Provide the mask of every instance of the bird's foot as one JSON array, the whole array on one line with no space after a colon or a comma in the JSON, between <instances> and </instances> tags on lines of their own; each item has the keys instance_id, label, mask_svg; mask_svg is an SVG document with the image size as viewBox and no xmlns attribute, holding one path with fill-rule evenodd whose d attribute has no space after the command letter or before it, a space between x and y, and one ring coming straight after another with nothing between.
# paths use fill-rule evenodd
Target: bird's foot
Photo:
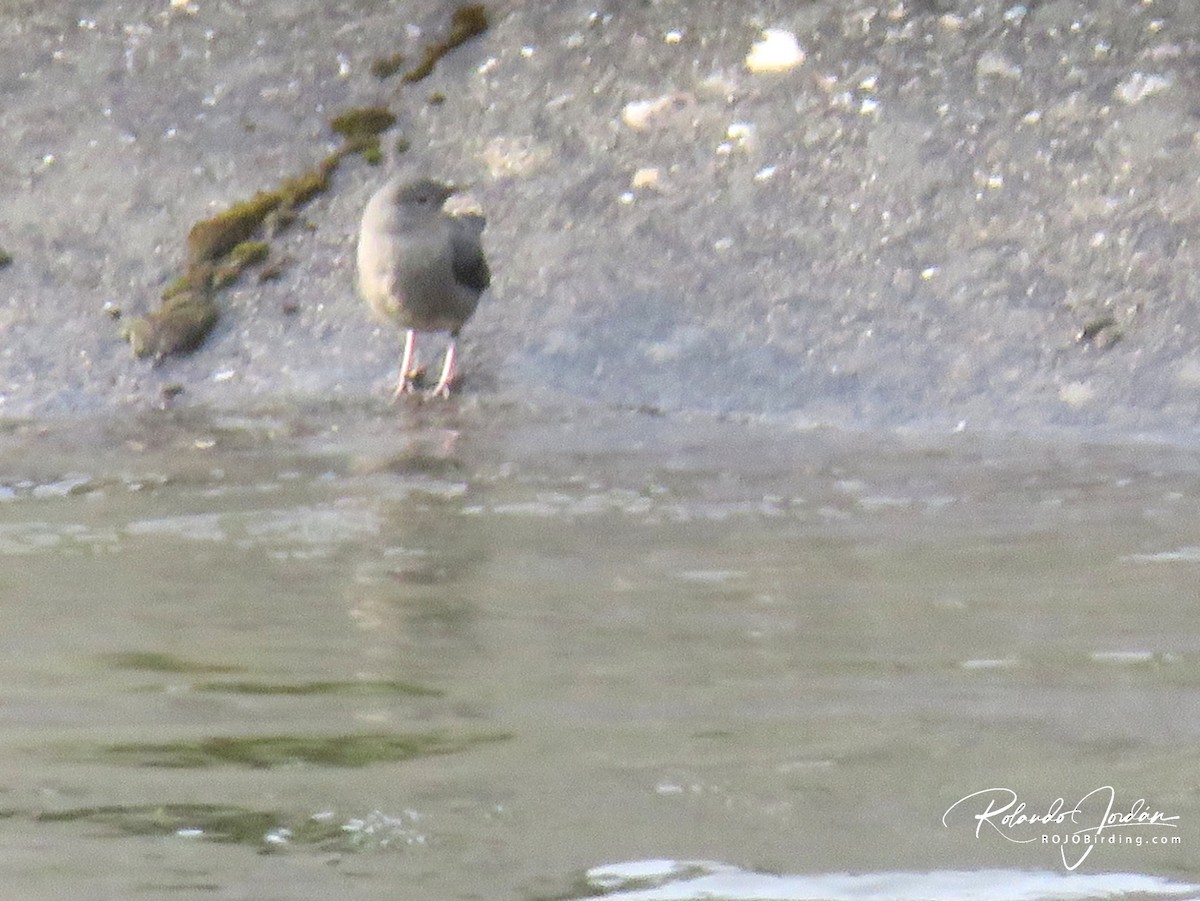
<instances>
[{"instance_id":1,"label":"bird's foot","mask_svg":"<svg viewBox=\"0 0 1200 901\"><path fill-rule=\"evenodd\" d=\"M449 398L452 385L457 382L457 372L455 364L456 354L456 333L453 333L445 354L441 373L438 382L429 394L429 398Z\"/></svg>"},{"instance_id":2,"label":"bird's foot","mask_svg":"<svg viewBox=\"0 0 1200 901\"><path fill-rule=\"evenodd\" d=\"M393 402L397 401L403 396L416 393L423 386L426 372L425 367L419 367L402 374L392 396Z\"/></svg>"},{"instance_id":3,"label":"bird's foot","mask_svg":"<svg viewBox=\"0 0 1200 901\"><path fill-rule=\"evenodd\" d=\"M448 399L450 396L452 387L457 383L457 379L453 380L441 381L427 393L427 397L431 399L437 398Z\"/></svg>"}]
</instances>

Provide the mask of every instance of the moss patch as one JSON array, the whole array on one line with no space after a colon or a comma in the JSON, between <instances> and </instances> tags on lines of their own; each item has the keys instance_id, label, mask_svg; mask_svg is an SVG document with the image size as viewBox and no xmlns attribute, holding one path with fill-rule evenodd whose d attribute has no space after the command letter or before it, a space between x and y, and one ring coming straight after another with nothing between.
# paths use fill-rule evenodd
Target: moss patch
<instances>
[{"instance_id":1,"label":"moss patch","mask_svg":"<svg viewBox=\"0 0 1200 901\"><path fill-rule=\"evenodd\" d=\"M453 13L448 34L441 40L430 43L423 48L421 62L405 73L402 77L404 82L410 83L418 82L429 76L440 59L454 49L474 37L485 32L489 25L486 9L482 4L472 4L459 7Z\"/></svg>"},{"instance_id":2,"label":"moss patch","mask_svg":"<svg viewBox=\"0 0 1200 901\"><path fill-rule=\"evenodd\" d=\"M267 241L297 218L297 209L328 189L333 175L346 156L359 155L370 165L379 165L384 158L379 135L394 126L397 117L384 107L366 107L347 110L329 120L331 129L343 139L340 147L307 172L286 179L272 190L262 190L215 215L195 223L187 233L185 272L164 288L161 308L127 324L120 334L129 341L135 356L159 359L172 354L189 352L200 346L219 319L219 310L213 294L235 283L245 269L265 261L268 254ZM404 82L418 82L429 74L442 56L488 28L488 17L483 5L477 4L456 8L446 37L424 47L422 61L403 75ZM400 70L405 60L397 53L371 64L371 73L382 79ZM408 148L403 137L395 143L398 153ZM6 255L0 250L0 269L5 265ZM278 276L278 267L268 277Z\"/></svg>"},{"instance_id":3,"label":"moss patch","mask_svg":"<svg viewBox=\"0 0 1200 901\"><path fill-rule=\"evenodd\" d=\"M219 317L219 311L209 292L189 289L164 302L159 309L129 323L123 331L123 335L130 343L134 356L138 358L152 357L158 359L172 354L189 352L197 348L215 325Z\"/></svg>"},{"instance_id":4,"label":"moss patch","mask_svg":"<svg viewBox=\"0 0 1200 901\"><path fill-rule=\"evenodd\" d=\"M234 283L240 276L243 270L249 267L265 261L269 253L269 245L264 241L251 240L242 242L234 247L213 274L213 287L219 289Z\"/></svg>"},{"instance_id":5,"label":"moss patch","mask_svg":"<svg viewBox=\"0 0 1200 901\"><path fill-rule=\"evenodd\" d=\"M405 61L404 55L400 53L395 53L385 57L378 58L371 62L369 69L371 75L381 80L387 79L398 72L402 67Z\"/></svg>"},{"instance_id":6,"label":"moss patch","mask_svg":"<svg viewBox=\"0 0 1200 901\"><path fill-rule=\"evenodd\" d=\"M396 121L396 116L384 107L367 107L349 110L333 117L330 121L330 126L333 131L351 141L380 134L393 126Z\"/></svg>"},{"instance_id":7,"label":"moss patch","mask_svg":"<svg viewBox=\"0 0 1200 901\"><path fill-rule=\"evenodd\" d=\"M286 179L274 190L258 192L248 200L236 202L219 214L196 223L189 232L187 239L187 267L184 273L169 284L162 294L163 304L159 309L126 325L121 334L130 342L135 358L152 357L159 360L168 355L188 352L198 348L218 321L220 312L212 294L235 283L245 269L265 261L269 253L269 244L258 237L269 221L273 231L281 230L296 219L296 210L327 189L343 156L359 149L345 145L309 171Z\"/></svg>"},{"instance_id":8,"label":"moss patch","mask_svg":"<svg viewBox=\"0 0 1200 901\"><path fill-rule=\"evenodd\" d=\"M384 158L380 142L379 135L393 126L396 121L396 116L384 107L367 107L349 110L332 118L330 122L331 129L345 138L346 152L358 152L369 165L379 165Z\"/></svg>"},{"instance_id":9,"label":"moss patch","mask_svg":"<svg viewBox=\"0 0 1200 901\"><path fill-rule=\"evenodd\" d=\"M266 217L281 204L282 198L279 191L259 191L250 200L236 202L221 213L196 223L190 230L187 238L188 260L190 266L217 261L239 244L248 240L253 236Z\"/></svg>"}]
</instances>

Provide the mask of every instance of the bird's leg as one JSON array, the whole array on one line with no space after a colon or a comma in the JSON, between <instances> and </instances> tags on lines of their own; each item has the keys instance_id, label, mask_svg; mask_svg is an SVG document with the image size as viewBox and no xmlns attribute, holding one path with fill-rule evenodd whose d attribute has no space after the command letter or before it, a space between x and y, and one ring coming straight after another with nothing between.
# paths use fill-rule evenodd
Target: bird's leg
<instances>
[{"instance_id":1,"label":"bird's leg","mask_svg":"<svg viewBox=\"0 0 1200 901\"><path fill-rule=\"evenodd\" d=\"M455 371L456 337L451 336L446 351L441 374L437 383L430 393L431 397L441 396L448 399L450 393L450 387L454 379Z\"/></svg>"},{"instance_id":2,"label":"bird's leg","mask_svg":"<svg viewBox=\"0 0 1200 901\"><path fill-rule=\"evenodd\" d=\"M415 331L407 328L401 360L399 380L392 399L396 399L403 395L414 391L413 377L410 371L413 363L415 351Z\"/></svg>"}]
</instances>

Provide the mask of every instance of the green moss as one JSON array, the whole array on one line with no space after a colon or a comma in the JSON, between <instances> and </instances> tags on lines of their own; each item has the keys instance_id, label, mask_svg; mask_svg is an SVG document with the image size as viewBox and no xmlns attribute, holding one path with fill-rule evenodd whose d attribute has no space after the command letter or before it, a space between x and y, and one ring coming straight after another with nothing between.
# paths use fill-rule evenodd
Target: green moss
<instances>
[{"instance_id":1,"label":"green moss","mask_svg":"<svg viewBox=\"0 0 1200 901\"><path fill-rule=\"evenodd\" d=\"M265 260L269 253L269 245L264 241L246 241L234 246L229 255L231 261L247 266L256 264Z\"/></svg>"},{"instance_id":2,"label":"green moss","mask_svg":"<svg viewBox=\"0 0 1200 901\"><path fill-rule=\"evenodd\" d=\"M269 253L269 245L264 241L252 241L244 241L231 249L220 266L215 269L212 280L213 287L218 289L226 287L236 281L244 270L249 267L265 260Z\"/></svg>"},{"instance_id":3,"label":"green moss","mask_svg":"<svg viewBox=\"0 0 1200 901\"><path fill-rule=\"evenodd\" d=\"M285 256L277 258L265 266L259 271L258 280L260 283L279 280L290 263L295 261L291 258Z\"/></svg>"},{"instance_id":4,"label":"green moss","mask_svg":"<svg viewBox=\"0 0 1200 901\"><path fill-rule=\"evenodd\" d=\"M253 237L267 218L282 208L289 209L306 203L318 194L327 190L331 176L340 163L341 155L336 153L327 157L313 170L287 179L275 190L257 192L251 199L235 203L222 213L197 223L190 230L187 241L189 266L216 262Z\"/></svg>"},{"instance_id":5,"label":"green moss","mask_svg":"<svg viewBox=\"0 0 1200 901\"><path fill-rule=\"evenodd\" d=\"M171 354L189 352L198 347L215 325L219 317L218 308L207 292L189 289L168 299L159 309L129 323L123 331L123 336L130 342L134 356L138 358L151 357L158 359Z\"/></svg>"},{"instance_id":6,"label":"green moss","mask_svg":"<svg viewBox=\"0 0 1200 901\"><path fill-rule=\"evenodd\" d=\"M162 308L128 324L121 333L131 343L135 357L161 357L193 350L201 344L218 319L219 311L211 296L213 290L224 288L236 281L245 268L264 261L269 252L268 242L253 239L268 221L281 228L295 218L294 210L328 188L332 176L345 154L345 150L327 156L315 169L284 180L276 190L257 192L251 199L235 203L223 212L194 224L187 237L188 269L162 292Z\"/></svg>"},{"instance_id":7,"label":"green moss","mask_svg":"<svg viewBox=\"0 0 1200 901\"><path fill-rule=\"evenodd\" d=\"M407 152L411 147L411 142L405 136L398 136L394 143L394 149L397 154L402 154Z\"/></svg>"},{"instance_id":8,"label":"green moss","mask_svg":"<svg viewBox=\"0 0 1200 901\"><path fill-rule=\"evenodd\" d=\"M458 8L452 15L451 24L451 31L447 41L451 45L451 49L480 34L484 33L489 27L489 22L485 6L481 4L469 4Z\"/></svg>"},{"instance_id":9,"label":"green moss","mask_svg":"<svg viewBox=\"0 0 1200 901\"><path fill-rule=\"evenodd\" d=\"M395 125L397 116L382 106L351 109L331 118L330 127L344 138L343 145L312 170L285 180L274 190L257 192L251 199L236 202L219 214L194 223L187 236L187 271L163 290L163 307L126 325L121 334L130 341L135 356L160 358L198 348L215 324L220 314L211 293L234 282L246 267L262 261L267 254L265 243L255 237L265 232L268 238L295 218L294 210L328 189L332 176L345 156L359 153L369 165L378 165L385 159L378 135ZM454 11L446 37L425 47L422 62L402 76L406 82L416 82L427 76L443 55L488 28L488 17L483 4L467 4ZM371 73L382 79L396 73L405 62L402 56L394 53L371 64ZM395 144L397 153L408 151L409 141L400 137ZM0 249L0 269L12 259Z\"/></svg>"},{"instance_id":10,"label":"green moss","mask_svg":"<svg viewBox=\"0 0 1200 901\"><path fill-rule=\"evenodd\" d=\"M161 295L161 300L168 300L185 292L192 290L191 280L188 274L186 273L180 275L169 284L163 291Z\"/></svg>"},{"instance_id":11,"label":"green moss","mask_svg":"<svg viewBox=\"0 0 1200 901\"><path fill-rule=\"evenodd\" d=\"M324 192L328 189L331 177L341 162L341 154L334 153L323 159L317 168L301 175L292 177L283 182L278 192L283 205L289 209L303 205L319 194Z\"/></svg>"},{"instance_id":12,"label":"green moss","mask_svg":"<svg viewBox=\"0 0 1200 901\"><path fill-rule=\"evenodd\" d=\"M1 248L0 249L0 271L12 264L13 258L10 253Z\"/></svg>"},{"instance_id":13,"label":"green moss","mask_svg":"<svg viewBox=\"0 0 1200 901\"><path fill-rule=\"evenodd\" d=\"M241 267L236 264L230 263L226 263L216 268L214 275L213 282L214 288L219 290L228 287L236 282L241 272Z\"/></svg>"},{"instance_id":14,"label":"green moss","mask_svg":"<svg viewBox=\"0 0 1200 901\"><path fill-rule=\"evenodd\" d=\"M398 72L403 65L405 59L402 53L395 53L388 56L375 59L369 66L370 74L379 79L383 80L390 77Z\"/></svg>"},{"instance_id":15,"label":"green moss","mask_svg":"<svg viewBox=\"0 0 1200 901\"><path fill-rule=\"evenodd\" d=\"M341 147L321 164L321 173L326 180L341 161L342 157L357 153L370 165L377 166L384 161L383 149L378 136L396 124L396 118L388 108L380 106L366 106L340 113L329 120L329 127L345 138ZM405 141L404 150L409 148Z\"/></svg>"},{"instance_id":16,"label":"green moss","mask_svg":"<svg viewBox=\"0 0 1200 901\"><path fill-rule=\"evenodd\" d=\"M396 121L396 116L384 107L363 107L349 110L333 117L330 121L330 127L336 133L340 134L350 142L366 137L375 136L392 127Z\"/></svg>"},{"instance_id":17,"label":"green moss","mask_svg":"<svg viewBox=\"0 0 1200 901\"><path fill-rule=\"evenodd\" d=\"M283 195L278 191L259 191L250 200L237 202L220 214L196 223L189 232L187 240L189 265L214 262L241 243L251 238L267 216L283 202Z\"/></svg>"},{"instance_id":18,"label":"green moss","mask_svg":"<svg viewBox=\"0 0 1200 901\"><path fill-rule=\"evenodd\" d=\"M448 34L443 40L431 43L423 48L423 57L420 63L401 76L406 83L419 82L431 74L437 62L445 55L466 41L486 31L489 25L486 9L482 4L472 4L459 7L453 13Z\"/></svg>"}]
</instances>

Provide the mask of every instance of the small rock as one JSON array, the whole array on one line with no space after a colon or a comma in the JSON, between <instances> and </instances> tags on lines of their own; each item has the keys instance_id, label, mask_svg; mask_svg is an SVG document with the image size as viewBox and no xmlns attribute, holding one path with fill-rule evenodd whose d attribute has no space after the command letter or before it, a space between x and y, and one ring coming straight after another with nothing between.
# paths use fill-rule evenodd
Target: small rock
<instances>
[{"instance_id":1,"label":"small rock","mask_svg":"<svg viewBox=\"0 0 1200 901\"><path fill-rule=\"evenodd\" d=\"M659 168L647 167L636 170L633 175L631 181L631 185L634 189L649 188L658 188L660 185L660 172Z\"/></svg>"},{"instance_id":2,"label":"small rock","mask_svg":"<svg viewBox=\"0 0 1200 901\"><path fill-rule=\"evenodd\" d=\"M765 29L761 40L753 44L750 52L745 59L746 68L754 74L785 72L805 62L805 54L798 41L791 32L780 29Z\"/></svg>"},{"instance_id":3,"label":"small rock","mask_svg":"<svg viewBox=\"0 0 1200 901\"><path fill-rule=\"evenodd\" d=\"M1058 394L1061 401L1072 407L1081 407L1092 401L1095 396L1095 390L1090 382L1078 381L1073 381L1062 386Z\"/></svg>"},{"instance_id":4,"label":"small rock","mask_svg":"<svg viewBox=\"0 0 1200 901\"><path fill-rule=\"evenodd\" d=\"M1021 67L1013 63L1000 53L990 50L981 55L976 64L976 77L994 76L1016 80L1020 78L1022 74Z\"/></svg>"},{"instance_id":5,"label":"small rock","mask_svg":"<svg viewBox=\"0 0 1200 901\"><path fill-rule=\"evenodd\" d=\"M674 92L653 99L633 101L626 104L622 111L621 117L624 124L635 130L645 130L671 113L679 111L695 104L695 99L691 95Z\"/></svg>"},{"instance_id":6,"label":"small rock","mask_svg":"<svg viewBox=\"0 0 1200 901\"><path fill-rule=\"evenodd\" d=\"M1200 387L1200 358L1192 357L1183 361L1178 370L1176 377L1180 384L1194 388Z\"/></svg>"},{"instance_id":7,"label":"small rock","mask_svg":"<svg viewBox=\"0 0 1200 901\"><path fill-rule=\"evenodd\" d=\"M490 173L495 178L514 176L526 176L545 166L552 159L553 154L548 145L537 142L531 137L511 136L493 138L484 149L482 158Z\"/></svg>"},{"instance_id":8,"label":"small rock","mask_svg":"<svg viewBox=\"0 0 1200 901\"><path fill-rule=\"evenodd\" d=\"M1149 96L1165 91L1173 85L1173 81L1169 76L1151 75L1139 71L1133 73L1114 89L1114 95L1126 104L1132 105L1137 103Z\"/></svg>"}]
</instances>

